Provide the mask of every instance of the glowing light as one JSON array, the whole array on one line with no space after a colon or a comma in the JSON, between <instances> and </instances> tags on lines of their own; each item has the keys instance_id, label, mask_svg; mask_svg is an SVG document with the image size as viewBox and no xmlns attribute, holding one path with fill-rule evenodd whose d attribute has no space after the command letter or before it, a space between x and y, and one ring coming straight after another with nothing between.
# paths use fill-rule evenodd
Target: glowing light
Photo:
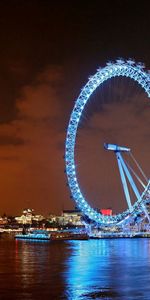
<instances>
[{"instance_id":1,"label":"glowing light","mask_svg":"<svg viewBox=\"0 0 150 300\"><path fill-rule=\"evenodd\" d=\"M135 64L134 60L130 59L126 61L122 59L118 59L115 63L109 63L103 68L99 68L97 72L92 76L90 78L86 85L85 85L76 101L71 115L67 132L66 145L66 151L65 155L66 161L66 171L71 192L73 198L79 206L83 213L98 223L107 224L115 224L120 222L128 216L129 211L127 210L120 214L113 216L103 216L92 208L87 203L82 194L77 182L75 167L74 156L76 135L81 114L81 109L83 110L84 106L89 99L93 91L105 81L113 77L120 76L128 77L136 81L145 91L150 98L150 77L149 73L143 70L143 66L141 63ZM132 208L135 210L137 205L136 201ZM71 163L74 167L70 168L68 163ZM95 81L97 84L96 86Z\"/></svg>"}]
</instances>

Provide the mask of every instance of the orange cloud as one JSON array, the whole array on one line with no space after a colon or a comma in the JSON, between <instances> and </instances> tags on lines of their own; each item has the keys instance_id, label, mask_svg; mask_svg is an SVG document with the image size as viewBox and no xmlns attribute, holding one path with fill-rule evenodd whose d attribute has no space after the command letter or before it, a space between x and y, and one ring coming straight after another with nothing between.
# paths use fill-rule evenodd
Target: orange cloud
<instances>
[{"instance_id":1,"label":"orange cloud","mask_svg":"<svg viewBox=\"0 0 150 300\"><path fill-rule=\"evenodd\" d=\"M61 144L63 149L64 139L64 132L61 124L61 120L63 116L60 103L61 99L60 89L63 77L60 68L56 69L51 68L39 75L32 86L28 86L23 88L20 98L16 100L16 105L18 112L18 118L9 124L0 125L0 136L3 141L0 148L1 174L1 195L2 201L1 208L1 212L5 211L11 213L19 212L23 207L28 206L33 207L37 210L47 214L50 211L60 211L68 195L65 192L65 180L63 172L64 168L63 153L59 146Z\"/></svg>"}]
</instances>

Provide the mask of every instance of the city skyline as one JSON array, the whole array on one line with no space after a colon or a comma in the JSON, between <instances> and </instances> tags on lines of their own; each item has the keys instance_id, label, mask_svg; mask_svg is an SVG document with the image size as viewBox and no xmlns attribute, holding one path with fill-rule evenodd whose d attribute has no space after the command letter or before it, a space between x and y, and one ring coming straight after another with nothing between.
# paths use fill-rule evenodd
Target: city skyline
<instances>
[{"instance_id":1,"label":"city skyline","mask_svg":"<svg viewBox=\"0 0 150 300\"><path fill-rule=\"evenodd\" d=\"M40 211L44 214L47 210L58 214L63 208L71 208L75 205L70 196L70 192L66 184L64 156L66 132L70 115L75 101L89 76L95 73L97 68L103 66L109 61L113 61L119 57L128 58L134 58L136 62L140 61L150 68L150 45L148 29L148 4L144 1L142 8L136 2L136 6L128 1L124 1L124 5L118 1L103 3L98 11L98 1L86 5L76 2L69 3L65 1L61 3L53 4L46 1L38 1L35 6L34 1L27 2L23 1L6 2L0 3L0 18L1 22L0 35L0 63L1 69L0 84L1 90L0 157L1 170L0 181L1 206L0 213L17 214L26 206L34 207L36 211ZM148 141L149 133L148 129L149 121L148 103L147 98L132 85L130 95L125 94L126 102L119 104L119 98L110 101L106 85L103 96L106 101L103 105L103 110L99 105L97 114L95 114L96 104L91 109L90 104L87 112L90 130L89 135L84 128L87 124L85 120L81 129L82 142L79 137L79 146L81 150L78 155L80 172L79 176L85 194L89 199L91 205L95 206L99 203L102 208L110 206L110 197L113 193L113 205L117 207L115 194L120 189L118 180L116 184L114 178L110 178L111 170L114 166L114 162L110 163L110 159L103 149L103 142L108 142L104 139L115 138L115 142L128 143L132 146L137 159L144 168L148 176L150 176L148 166L150 146ZM98 202L98 188L104 176L105 178L101 188L103 201ZM91 170L98 179L95 183L86 175ZM91 141L96 147L87 151ZM121 96L127 89L128 84L126 81ZM93 162L93 156L98 163L96 170ZM123 124L122 115L129 116ZM118 132L121 123L123 135ZM102 173L98 165L103 169L105 174ZM108 159L108 164L106 170L105 167ZM132 103L127 102L132 98ZM138 130L138 136L134 138ZM108 178L108 186L105 179ZM103 135L106 129L107 134ZM116 136L116 126L118 135ZM86 153L84 162L84 153Z\"/></svg>"}]
</instances>

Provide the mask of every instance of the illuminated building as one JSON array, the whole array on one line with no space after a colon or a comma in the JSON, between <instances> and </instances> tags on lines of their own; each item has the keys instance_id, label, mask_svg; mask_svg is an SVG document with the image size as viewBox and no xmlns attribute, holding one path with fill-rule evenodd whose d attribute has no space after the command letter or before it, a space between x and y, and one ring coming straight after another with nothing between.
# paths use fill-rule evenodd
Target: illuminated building
<instances>
[{"instance_id":1,"label":"illuminated building","mask_svg":"<svg viewBox=\"0 0 150 300\"><path fill-rule=\"evenodd\" d=\"M79 226L83 225L81 221L81 219L82 215L83 215L81 211L77 209L73 210L63 210L62 215L64 224L70 224Z\"/></svg>"},{"instance_id":2,"label":"illuminated building","mask_svg":"<svg viewBox=\"0 0 150 300\"><path fill-rule=\"evenodd\" d=\"M8 224L8 220L7 217L0 217L0 225L4 225Z\"/></svg>"},{"instance_id":3,"label":"illuminated building","mask_svg":"<svg viewBox=\"0 0 150 300\"><path fill-rule=\"evenodd\" d=\"M82 215L83 215L81 211L77 209L73 209L75 210L63 210L61 215L59 216L53 215L49 215L49 219L48 217L50 223L56 223L61 226L62 225L70 225L79 226L83 225L81 221L81 219Z\"/></svg>"},{"instance_id":4,"label":"illuminated building","mask_svg":"<svg viewBox=\"0 0 150 300\"><path fill-rule=\"evenodd\" d=\"M41 215L36 215L34 214L34 210L29 208L23 210L23 214L21 216L15 217L15 221L16 219L17 223L22 224L32 224L33 221L38 222L44 220L44 217Z\"/></svg>"}]
</instances>

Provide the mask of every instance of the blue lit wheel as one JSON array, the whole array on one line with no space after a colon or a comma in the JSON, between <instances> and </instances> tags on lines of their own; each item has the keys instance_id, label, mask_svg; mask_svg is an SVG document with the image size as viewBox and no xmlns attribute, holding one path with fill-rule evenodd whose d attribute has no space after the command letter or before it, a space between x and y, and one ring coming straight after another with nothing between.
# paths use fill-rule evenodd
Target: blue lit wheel
<instances>
[{"instance_id":1,"label":"blue lit wheel","mask_svg":"<svg viewBox=\"0 0 150 300\"><path fill-rule=\"evenodd\" d=\"M144 66L140 63L136 64L133 60L130 59L126 61L119 59L114 63L109 63L103 68L98 69L95 75L92 76L87 83L83 88L79 96L76 101L71 115L67 132L66 143L65 162L66 160L66 170L68 181L72 196L77 205L82 212L92 220L99 224L106 226L118 224L128 217L129 213L128 209L114 216L105 216L99 213L90 206L82 194L79 185L76 174L76 168L74 159L75 155L76 134L78 129L78 125L83 111L86 104L93 92L104 82L108 79L119 76L128 77L136 81L145 91L150 98L150 75L144 70ZM138 202L134 202L133 208L138 214Z\"/></svg>"}]
</instances>

